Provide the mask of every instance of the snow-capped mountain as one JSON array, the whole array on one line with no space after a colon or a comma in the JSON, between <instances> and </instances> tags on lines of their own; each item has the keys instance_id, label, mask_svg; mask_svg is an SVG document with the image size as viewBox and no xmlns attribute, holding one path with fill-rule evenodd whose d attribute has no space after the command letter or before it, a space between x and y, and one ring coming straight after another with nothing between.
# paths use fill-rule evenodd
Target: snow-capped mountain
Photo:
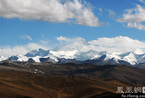
<instances>
[{"instance_id":1,"label":"snow-capped mountain","mask_svg":"<svg viewBox=\"0 0 145 98\"><path fill-rule=\"evenodd\" d=\"M141 50L139 49L134 51L123 53L116 52L112 52L100 51L102 52L91 50L84 52L79 51L75 50L63 51L58 50L52 51L53 50L36 49L38 50L33 50L24 55L17 55L6 58L0 56L0 61L5 60L21 61L38 62L45 62L62 63L78 63L76 64L88 63L104 65L109 64L118 64L133 65L137 65L141 63L145 63L145 53Z\"/></svg>"},{"instance_id":2,"label":"snow-capped mountain","mask_svg":"<svg viewBox=\"0 0 145 98\"><path fill-rule=\"evenodd\" d=\"M17 61L28 61L28 57L21 55L16 55L14 56L8 57L8 60Z\"/></svg>"},{"instance_id":3,"label":"snow-capped mountain","mask_svg":"<svg viewBox=\"0 0 145 98\"><path fill-rule=\"evenodd\" d=\"M49 50L45 50L40 48L36 50L33 50L29 52L26 54L25 55L25 56L30 57L34 57L39 56L43 57L48 55L50 53Z\"/></svg>"},{"instance_id":4,"label":"snow-capped mountain","mask_svg":"<svg viewBox=\"0 0 145 98\"><path fill-rule=\"evenodd\" d=\"M120 55L121 59L128 62L132 65L134 65L138 62L137 59L137 54L136 54L133 52L128 52Z\"/></svg>"}]
</instances>

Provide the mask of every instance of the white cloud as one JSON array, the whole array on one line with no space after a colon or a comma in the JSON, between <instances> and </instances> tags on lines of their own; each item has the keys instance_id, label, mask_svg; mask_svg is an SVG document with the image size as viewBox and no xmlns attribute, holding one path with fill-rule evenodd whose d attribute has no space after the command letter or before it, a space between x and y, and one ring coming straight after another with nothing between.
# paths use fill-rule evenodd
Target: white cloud
<instances>
[{"instance_id":1,"label":"white cloud","mask_svg":"<svg viewBox=\"0 0 145 98\"><path fill-rule=\"evenodd\" d=\"M97 40L92 40L88 41L85 39L80 37L76 38L69 38L61 36L56 38L58 39L56 40L60 41L60 44L56 45L58 46L51 50L54 51L64 51L63 54L66 51L74 51L76 53L78 51L83 52L87 52L91 50L98 51L98 52L100 51L117 52L123 53L126 52L133 51L137 49L141 49L145 50L145 42L130 38L125 36L121 36L110 38L105 37L96 39ZM8 47L0 48L0 56L8 56L20 54L23 55L32 50L40 48L48 50L49 49L50 49L47 45L47 44L42 45L40 44L34 43L30 43L26 45L20 45L12 47Z\"/></svg>"},{"instance_id":2,"label":"white cloud","mask_svg":"<svg viewBox=\"0 0 145 98\"><path fill-rule=\"evenodd\" d=\"M127 27L132 28L136 28L140 30L145 30L145 25L143 25L139 23L133 22L129 22L128 24L127 22Z\"/></svg>"},{"instance_id":3,"label":"white cloud","mask_svg":"<svg viewBox=\"0 0 145 98\"><path fill-rule=\"evenodd\" d=\"M41 43L44 44L48 44L49 41L40 40Z\"/></svg>"},{"instance_id":4,"label":"white cloud","mask_svg":"<svg viewBox=\"0 0 145 98\"><path fill-rule=\"evenodd\" d=\"M63 41L70 40L68 38L61 36L60 37L56 37L58 41Z\"/></svg>"},{"instance_id":5,"label":"white cloud","mask_svg":"<svg viewBox=\"0 0 145 98\"><path fill-rule=\"evenodd\" d=\"M20 36L20 38L25 39L32 40L32 38L28 35L25 34L25 35Z\"/></svg>"},{"instance_id":6,"label":"white cloud","mask_svg":"<svg viewBox=\"0 0 145 98\"><path fill-rule=\"evenodd\" d=\"M103 37L105 38L99 38L96 40L91 41L88 43L95 45L100 46L104 48L106 48L106 50L112 51L116 51L125 52L134 50L140 48L145 48L145 42L137 41L139 40L132 39L128 37L122 36L118 36L120 37L109 38Z\"/></svg>"},{"instance_id":7,"label":"white cloud","mask_svg":"<svg viewBox=\"0 0 145 98\"><path fill-rule=\"evenodd\" d=\"M140 5L136 5L136 8L131 9L127 9L125 14L123 14L123 17L118 19L117 21L122 23L126 23L127 25L126 26L130 28L136 28L140 30L144 30L145 30L145 29L144 29L145 25L142 24L145 22L145 8Z\"/></svg>"},{"instance_id":8,"label":"white cloud","mask_svg":"<svg viewBox=\"0 0 145 98\"><path fill-rule=\"evenodd\" d=\"M0 55L3 56L8 57L9 56L16 55L21 54L19 55L24 55L28 52L32 50L41 48L44 49L48 49L46 47L39 44L34 43L30 43L26 45L22 45L11 47L8 46L3 48L0 48Z\"/></svg>"},{"instance_id":9,"label":"white cloud","mask_svg":"<svg viewBox=\"0 0 145 98\"><path fill-rule=\"evenodd\" d=\"M40 49L38 48L47 49L49 48L47 46L46 48L44 44L44 46L36 43L30 43L24 46L29 50Z\"/></svg>"},{"instance_id":10,"label":"white cloud","mask_svg":"<svg viewBox=\"0 0 145 98\"><path fill-rule=\"evenodd\" d=\"M58 39L57 40L61 42L55 49L55 50L64 51L64 50L67 51L75 50L80 51L87 51L89 49L87 45L88 43L86 40L80 37L76 38L68 38L61 36L56 38Z\"/></svg>"},{"instance_id":11,"label":"white cloud","mask_svg":"<svg viewBox=\"0 0 145 98\"><path fill-rule=\"evenodd\" d=\"M99 10L101 13L103 11L100 7Z\"/></svg>"},{"instance_id":12,"label":"white cloud","mask_svg":"<svg viewBox=\"0 0 145 98\"><path fill-rule=\"evenodd\" d=\"M109 10L109 17L113 19L117 18L116 17L116 13L113 11L109 9L108 12Z\"/></svg>"},{"instance_id":13,"label":"white cloud","mask_svg":"<svg viewBox=\"0 0 145 98\"><path fill-rule=\"evenodd\" d=\"M87 2L83 2L80 0L0 0L0 16L6 18L13 18L28 19L32 19L45 21L50 22L71 22L82 25L93 26L100 26L101 24L98 19L94 14L90 6Z\"/></svg>"},{"instance_id":14,"label":"white cloud","mask_svg":"<svg viewBox=\"0 0 145 98\"><path fill-rule=\"evenodd\" d=\"M113 51L122 52L127 52L132 51L136 49L145 49L145 42L140 41L138 40L132 39L128 37L124 36L118 36L120 37L109 38L105 37L103 38L99 38L96 40L94 40L88 41L82 38L68 38L62 37L69 40L64 40L66 41L62 44L57 46L56 50L63 51L77 50L78 51L85 52L91 50L98 51L102 51L115 52Z\"/></svg>"},{"instance_id":15,"label":"white cloud","mask_svg":"<svg viewBox=\"0 0 145 98\"><path fill-rule=\"evenodd\" d=\"M138 0L142 3L145 3L145 1L143 0Z\"/></svg>"}]
</instances>

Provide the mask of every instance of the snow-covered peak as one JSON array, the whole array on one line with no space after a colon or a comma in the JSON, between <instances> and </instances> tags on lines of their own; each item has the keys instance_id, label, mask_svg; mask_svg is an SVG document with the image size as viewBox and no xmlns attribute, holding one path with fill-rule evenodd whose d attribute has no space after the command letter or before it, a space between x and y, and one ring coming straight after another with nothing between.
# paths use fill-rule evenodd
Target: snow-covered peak
<instances>
[{"instance_id":1,"label":"snow-covered peak","mask_svg":"<svg viewBox=\"0 0 145 98\"><path fill-rule=\"evenodd\" d=\"M40 48L36 50L33 50L29 52L26 54L24 55L28 57L43 56L41 57L46 56L49 54L49 50L45 50Z\"/></svg>"},{"instance_id":2,"label":"snow-covered peak","mask_svg":"<svg viewBox=\"0 0 145 98\"><path fill-rule=\"evenodd\" d=\"M76 54L75 55L76 59L81 61L86 60L91 60L99 57L99 52L91 50L90 51L84 52L79 52Z\"/></svg>"},{"instance_id":3,"label":"snow-covered peak","mask_svg":"<svg viewBox=\"0 0 145 98\"><path fill-rule=\"evenodd\" d=\"M50 53L56 57L61 58L70 59L74 59L75 58L75 54L77 54L79 52L75 50L72 51L50 51Z\"/></svg>"},{"instance_id":4,"label":"snow-covered peak","mask_svg":"<svg viewBox=\"0 0 145 98\"><path fill-rule=\"evenodd\" d=\"M101 60L105 62L107 61L116 62L112 64L123 62L127 62L127 64L129 63L131 65L135 65L140 63L144 63L145 61L145 54L141 49L137 49L133 51L124 53L114 52L101 51L89 50L87 51L86 52L85 47L84 48L85 51L81 51L76 49L71 48L71 50L54 50L45 50L41 49L33 50L29 52L25 55L17 55L9 57L8 60L21 61L33 61L37 62L46 61L60 62L58 61L62 59L68 60L66 59L74 59L80 61L90 60L101 61ZM5 58L1 56L0 57L0 61L5 60ZM85 44L85 41L81 41L84 42ZM87 45L87 42L86 43Z\"/></svg>"},{"instance_id":5,"label":"snow-covered peak","mask_svg":"<svg viewBox=\"0 0 145 98\"><path fill-rule=\"evenodd\" d=\"M28 58L27 57L22 55L18 55L18 61L28 61Z\"/></svg>"},{"instance_id":6,"label":"snow-covered peak","mask_svg":"<svg viewBox=\"0 0 145 98\"><path fill-rule=\"evenodd\" d=\"M16 56L12 56L8 58L8 60L19 61L28 61L28 57L21 55L14 55Z\"/></svg>"},{"instance_id":7,"label":"snow-covered peak","mask_svg":"<svg viewBox=\"0 0 145 98\"><path fill-rule=\"evenodd\" d=\"M40 62L40 58L42 58L40 56L36 56L29 59L32 59L36 62Z\"/></svg>"},{"instance_id":8,"label":"snow-covered peak","mask_svg":"<svg viewBox=\"0 0 145 98\"><path fill-rule=\"evenodd\" d=\"M121 58L117 55L120 53L112 52L114 53L106 53L106 58L103 60L109 60L114 58L116 60Z\"/></svg>"},{"instance_id":9,"label":"snow-covered peak","mask_svg":"<svg viewBox=\"0 0 145 98\"><path fill-rule=\"evenodd\" d=\"M133 65L135 65L137 63L137 59L135 54L132 52L128 52L127 54L126 52L126 56L125 54L123 58L122 57L123 60L128 62Z\"/></svg>"}]
</instances>

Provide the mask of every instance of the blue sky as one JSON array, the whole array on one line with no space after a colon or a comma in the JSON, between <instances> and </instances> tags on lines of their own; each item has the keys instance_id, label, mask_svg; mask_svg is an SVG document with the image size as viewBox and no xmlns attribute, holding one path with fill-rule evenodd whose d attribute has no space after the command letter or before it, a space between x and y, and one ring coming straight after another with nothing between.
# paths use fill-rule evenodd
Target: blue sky
<instances>
[{"instance_id":1,"label":"blue sky","mask_svg":"<svg viewBox=\"0 0 145 98\"><path fill-rule=\"evenodd\" d=\"M130 38L130 39L139 41L143 43L145 42L145 24L144 26L145 18L145 0L82 0L82 2L78 0L70 0L69 2L61 0L36 0L36 3L32 2L35 0L19 0L21 1L13 0L1 0L0 3L0 45L1 51L7 47L11 47L24 46L28 44L33 43L49 47L50 48L55 47L59 42L56 38L62 36L66 38L76 38L81 37L88 41L96 40L99 38L113 38L121 36ZM42 7L37 8L38 4ZM62 7L65 3L67 5ZM84 14L85 10L87 12ZM29 7L32 6L32 8Z\"/></svg>"}]
</instances>

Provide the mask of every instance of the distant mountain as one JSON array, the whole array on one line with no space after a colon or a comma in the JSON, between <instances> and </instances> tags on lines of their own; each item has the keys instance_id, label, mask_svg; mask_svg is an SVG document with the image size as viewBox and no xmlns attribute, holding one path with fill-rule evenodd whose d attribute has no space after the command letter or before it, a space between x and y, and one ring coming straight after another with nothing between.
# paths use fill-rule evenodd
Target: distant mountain
<instances>
[{"instance_id":1,"label":"distant mountain","mask_svg":"<svg viewBox=\"0 0 145 98\"><path fill-rule=\"evenodd\" d=\"M28 61L28 57L21 55L14 55L16 56L12 56L7 59L7 60L18 61Z\"/></svg>"},{"instance_id":2,"label":"distant mountain","mask_svg":"<svg viewBox=\"0 0 145 98\"><path fill-rule=\"evenodd\" d=\"M25 55L25 56L30 57L34 57L39 56L43 57L48 55L50 53L49 50L45 50L40 48L41 49L33 50L31 51L26 54Z\"/></svg>"},{"instance_id":3,"label":"distant mountain","mask_svg":"<svg viewBox=\"0 0 145 98\"><path fill-rule=\"evenodd\" d=\"M142 50L138 50L124 53L115 52L97 51L92 50L84 52L78 51L77 50L61 51L57 50L53 51L52 50L36 49L38 50L33 50L29 52L24 55L18 55L12 56L8 58L0 57L0 61L5 60L5 59L14 61L35 62L50 62L62 64L69 63L82 64L86 63L90 64L105 65L112 65L116 64L119 65L123 65L136 66L140 64L144 64L145 62L145 54Z\"/></svg>"}]
</instances>

